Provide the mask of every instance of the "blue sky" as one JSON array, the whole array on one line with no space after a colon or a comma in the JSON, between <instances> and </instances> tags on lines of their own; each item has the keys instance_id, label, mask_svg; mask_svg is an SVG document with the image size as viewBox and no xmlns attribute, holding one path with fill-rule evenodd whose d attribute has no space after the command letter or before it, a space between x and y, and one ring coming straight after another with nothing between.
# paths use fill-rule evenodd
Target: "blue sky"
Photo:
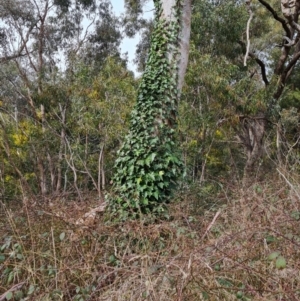
<instances>
[{"instance_id":1,"label":"blue sky","mask_svg":"<svg viewBox=\"0 0 300 301\"><path fill-rule=\"evenodd\" d=\"M140 35L137 35L133 38L124 38L122 43L121 46L121 52L124 53L128 52L128 68L133 71L134 71L137 76L138 74L136 71L136 67L133 63L133 58L134 60L136 46L140 39ZM124 0L111 0L112 6L113 6L113 10L117 16L124 12ZM151 1L147 1L149 2L145 4L144 9L144 16L146 16L150 19L153 15L153 2Z\"/></svg>"}]
</instances>

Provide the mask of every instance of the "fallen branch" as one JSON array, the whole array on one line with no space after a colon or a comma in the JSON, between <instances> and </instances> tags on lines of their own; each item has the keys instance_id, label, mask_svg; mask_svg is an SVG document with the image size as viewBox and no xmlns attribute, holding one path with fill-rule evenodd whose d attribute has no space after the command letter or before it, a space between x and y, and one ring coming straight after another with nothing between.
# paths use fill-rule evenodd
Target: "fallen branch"
<instances>
[{"instance_id":1,"label":"fallen branch","mask_svg":"<svg viewBox=\"0 0 300 301\"><path fill-rule=\"evenodd\" d=\"M295 188L293 184L289 181L283 173L277 168L278 173L283 177L286 182L296 194L300 201L300 196L298 192Z\"/></svg>"},{"instance_id":2,"label":"fallen branch","mask_svg":"<svg viewBox=\"0 0 300 301\"><path fill-rule=\"evenodd\" d=\"M220 215L221 211L220 209L215 215L212 221L209 225L205 232L201 238L202 239L207 235L210 229L211 229L219 215Z\"/></svg>"},{"instance_id":3,"label":"fallen branch","mask_svg":"<svg viewBox=\"0 0 300 301\"><path fill-rule=\"evenodd\" d=\"M104 212L107 205L107 203L104 203L99 206L90 210L89 212L85 213L82 217L77 220L76 220L75 224L78 225L90 226L93 225L96 217L97 213L102 212Z\"/></svg>"}]
</instances>

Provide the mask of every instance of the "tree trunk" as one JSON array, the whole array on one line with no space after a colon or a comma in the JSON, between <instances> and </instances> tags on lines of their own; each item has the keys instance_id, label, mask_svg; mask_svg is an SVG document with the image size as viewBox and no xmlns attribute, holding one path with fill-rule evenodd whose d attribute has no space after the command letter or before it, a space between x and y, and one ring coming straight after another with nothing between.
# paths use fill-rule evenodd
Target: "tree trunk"
<instances>
[{"instance_id":1,"label":"tree trunk","mask_svg":"<svg viewBox=\"0 0 300 301\"><path fill-rule=\"evenodd\" d=\"M58 156L57 169L57 178L55 192L57 194L59 194L61 189L62 183L62 166L64 153L65 145L66 129L65 131L66 123L66 106L64 106L61 104L59 104L59 106L61 117L61 124L60 143Z\"/></svg>"},{"instance_id":2,"label":"tree trunk","mask_svg":"<svg viewBox=\"0 0 300 301\"><path fill-rule=\"evenodd\" d=\"M172 61L174 53L178 53L177 57L178 77L177 87L180 94L184 82L184 78L188 62L189 50L190 37L191 25L191 0L183 0L181 6L182 6L182 10L180 18L181 28L181 32L180 30L179 37L180 41L178 49L173 49L175 50L169 52L169 60ZM178 0L162 0L162 13L161 18L165 19L169 21L173 21L177 22L176 18L176 14L174 12L174 8L180 5Z\"/></svg>"},{"instance_id":3,"label":"tree trunk","mask_svg":"<svg viewBox=\"0 0 300 301\"><path fill-rule=\"evenodd\" d=\"M263 154L263 140L265 132L266 126L266 121L264 116L259 116L254 118L246 117L241 120L242 126L242 132L237 136L244 147L247 158L246 163L244 169L243 182L243 186L248 187L252 185L255 180L255 176L257 172L259 161Z\"/></svg>"},{"instance_id":4,"label":"tree trunk","mask_svg":"<svg viewBox=\"0 0 300 301\"><path fill-rule=\"evenodd\" d=\"M170 200L171 192L176 186L176 180L180 172L182 165L176 150L175 134L178 98L181 91L188 60L191 16L191 0L154 0L155 10L155 25L153 30L149 55L139 89L136 106L132 113L129 133L126 137L115 165L116 172L113 178L113 195L109 198L111 210L122 219L130 217L137 218L141 213L160 212L164 211L163 205Z\"/></svg>"}]
</instances>

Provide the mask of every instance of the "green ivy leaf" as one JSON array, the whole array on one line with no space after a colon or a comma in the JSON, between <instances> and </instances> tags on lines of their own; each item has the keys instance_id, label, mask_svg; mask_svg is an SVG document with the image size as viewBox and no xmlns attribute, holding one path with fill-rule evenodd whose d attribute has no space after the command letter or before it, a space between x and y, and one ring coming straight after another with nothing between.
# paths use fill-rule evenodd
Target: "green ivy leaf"
<instances>
[{"instance_id":1,"label":"green ivy leaf","mask_svg":"<svg viewBox=\"0 0 300 301\"><path fill-rule=\"evenodd\" d=\"M268 235L266 238L266 242L269 244L275 242L277 240L276 237L272 236L273 235Z\"/></svg>"},{"instance_id":2,"label":"green ivy leaf","mask_svg":"<svg viewBox=\"0 0 300 301\"><path fill-rule=\"evenodd\" d=\"M142 200L142 204L146 206L149 204L148 198L147 200L146 198Z\"/></svg>"},{"instance_id":3,"label":"green ivy leaf","mask_svg":"<svg viewBox=\"0 0 300 301\"><path fill-rule=\"evenodd\" d=\"M5 296L6 300L11 300L13 297L13 293L12 292L8 292Z\"/></svg>"},{"instance_id":4,"label":"green ivy leaf","mask_svg":"<svg viewBox=\"0 0 300 301\"><path fill-rule=\"evenodd\" d=\"M65 232L62 232L59 237L61 242L62 241L63 241L65 237Z\"/></svg>"},{"instance_id":5,"label":"green ivy leaf","mask_svg":"<svg viewBox=\"0 0 300 301\"><path fill-rule=\"evenodd\" d=\"M279 251L275 251L276 252L272 252L270 255L269 253L268 260L271 261L277 258L280 254L280 252Z\"/></svg>"},{"instance_id":6,"label":"green ivy leaf","mask_svg":"<svg viewBox=\"0 0 300 301\"><path fill-rule=\"evenodd\" d=\"M164 174L164 171L159 171L159 175L161 178Z\"/></svg>"},{"instance_id":7,"label":"green ivy leaf","mask_svg":"<svg viewBox=\"0 0 300 301\"><path fill-rule=\"evenodd\" d=\"M276 260L276 261L275 265L277 269L281 269L286 268L286 260L283 256L279 256Z\"/></svg>"},{"instance_id":8,"label":"green ivy leaf","mask_svg":"<svg viewBox=\"0 0 300 301\"><path fill-rule=\"evenodd\" d=\"M35 286L31 284L28 290L27 295L29 295L33 294L33 293L35 290Z\"/></svg>"}]
</instances>

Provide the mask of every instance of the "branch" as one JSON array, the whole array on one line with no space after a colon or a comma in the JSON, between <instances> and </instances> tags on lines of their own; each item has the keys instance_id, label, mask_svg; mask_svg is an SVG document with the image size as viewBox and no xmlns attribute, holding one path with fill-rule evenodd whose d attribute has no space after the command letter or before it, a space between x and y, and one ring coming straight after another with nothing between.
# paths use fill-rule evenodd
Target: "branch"
<instances>
[{"instance_id":1,"label":"branch","mask_svg":"<svg viewBox=\"0 0 300 301\"><path fill-rule=\"evenodd\" d=\"M291 32L287 24L286 20L278 16L277 12L272 8L270 4L263 0L258 0L261 4L265 6L272 14L275 20L279 21L282 25L282 26L286 33L289 37L291 36Z\"/></svg>"},{"instance_id":2,"label":"branch","mask_svg":"<svg viewBox=\"0 0 300 301\"><path fill-rule=\"evenodd\" d=\"M285 70L285 73L288 74L289 72L295 65L299 59L300 57L300 51L296 53L288 64Z\"/></svg>"},{"instance_id":3,"label":"branch","mask_svg":"<svg viewBox=\"0 0 300 301\"><path fill-rule=\"evenodd\" d=\"M26 45L28 42L30 34L37 23L33 23L28 30L28 31L26 35L24 39L23 36L20 32L21 40L22 38L22 43L17 53L13 54L9 56L5 56L0 58L0 63L3 63L8 61L11 60L28 55L30 54L26 48ZM23 51L25 48L26 52L24 55Z\"/></svg>"},{"instance_id":4,"label":"branch","mask_svg":"<svg viewBox=\"0 0 300 301\"><path fill-rule=\"evenodd\" d=\"M283 45L280 58L279 58L276 66L274 72L274 74L280 76L282 74L286 60L287 60L291 47L286 47Z\"/></svg>"},{"instance_id":5,"label":"branch","mask_svg":"<svg viewBox=\"0 0 300 301\"><path fill-rule=\"evenodd\" d=\"M281 171L277 168L276 170L278 171L278 172L284 179L288 184L294 191L298 197L299 201L300 200L300 196L297 189L295 189L295 185L292 184Z\"/></svg>"},{"instance_id":6,"label":"branch","mask_svg":"<svg viewBox=\"0 0 300 301\"><path fill-rule=\"evenodd\" d=\"M83 38L80 41L80 37L78 43L78 44L75 50L74 51L75 56L79 50L84 43L88 34L88 32L89 28L93 25L94 21L95 23L96 15L91 22L86 28Z\"/></svg>"},{"instance_id":7,"label":"branch","mask_svg":"<svg viewBox=\"0 0 300 301\"><path fill-rule=\"evenodd\" d=\"M255 59L256 63L260 66L261 70L261 72L262 78L266 86L269 85L269 82L266 75L266 69L265 65L263 61L256 57L254 53L250 52L249 55L251 58Z\"/></svg>"},{"instance_id":8,"label":"branch","mask_svg":"<svg viewBox=\"0 0 300 301\"><path fill-rule=\"evenodd\" d=\"M248 11L250 16L247 22L247 27L246 31L247 39L247 46L246 53L244 59L244 66L247 66L247 59L249 54L250 46L250 32L249 34L250 28L250 24L253 17L253 12L251 8L251 3L250 5L251 0L247 0L246 3L248 7Z\"/></svg>"},{"instance_id":9,"label":"branch","mask_svg":"<svg viewBox=\"0 0 300 301\"><path fill-rule=\"evenodd\" d=\"M205 232L202 236L201 239L202 239L207 235L211 228L214 224L221 212L221 210L218 210L218 211L215 215L212 221L207 228Z\"/></svg>"},{"instance_id":10,"label":"branch","mask_svg":"<svg viewBox=\"0 0 300 301\"><path fill-rule=\"evenodd\" d=\"M261 75L264 82L266 86L270 83L269 82L266 73L266 68L264 62L257 57L253 52L249 52L248 56L255 60L258 65L260 66L261 70ZM238 42L242 47L245 52L246 47L244 42L241 41Z\"/></svg>"},{"instance_id":11,"label":"branch","mask_svg":"<svg viewBox=\"0 0 300 301\"><path fill-rule=\"evenodd\" d=\"M288 43L283 45L286 47L291 47L295 45L296 41L294 40L292 40L286 36L283 36L283 40L287 41Z\"/></svg>"},{"instance_id":12,"label":"branch","mask_svg":"<svg viewBox=\"0 0 300 301\"><path fill-rule=\"evenodd\" d=\"M296 52L293 57L290 61L286 67L284 71L280 77L278 84L278 88L273 97L277 100L281 95L285 86L285 84L290 74L297 62L300 58L300 51Z\"/></svg>"},{"instance_id":13,"label":"branch","mask_svg":"<svg viewBox=\"0 0 300 301\"><path fill-rule=\"evenodd\" d=\"M20 29L16 26L16 27L19 32L22 42L22 43L19 49L16 53L9 56L0 57L0 64L3 63L7 62L7 61L16 59L21 57L28 56L30 57L30 54L33 52L28 51L27 46L27 44L29 40L30 35L34 27L36 26L37 22L37 21L33 23L28 30L25 37L23 37L23 35ZM25 48L26 53L23 53L23 52Z\"/></svg>"},{"instance_id":14,"label":"branch","mask_svg":"<svg viewBox=\"0 0 300 301\"><path fill-rule=\"evenodd\" d=\"M23 54L22 52L21 54L19 50L18 53L14 54L15 55L5 56L0 58L0 64L3 63L7 62L7 61L15 59L20 57L27 56L27 53Z\"/></svg>"},{"instance_id":15,"label":"branch","mask_svg":"<svg viewBox=\"0 0 300 301\"><path fill-rule=\"evenodd\" d=\"M300 25L294 21L292 23L295 29L299 32L300 32Z\"/></svg>"}]
</instances>

